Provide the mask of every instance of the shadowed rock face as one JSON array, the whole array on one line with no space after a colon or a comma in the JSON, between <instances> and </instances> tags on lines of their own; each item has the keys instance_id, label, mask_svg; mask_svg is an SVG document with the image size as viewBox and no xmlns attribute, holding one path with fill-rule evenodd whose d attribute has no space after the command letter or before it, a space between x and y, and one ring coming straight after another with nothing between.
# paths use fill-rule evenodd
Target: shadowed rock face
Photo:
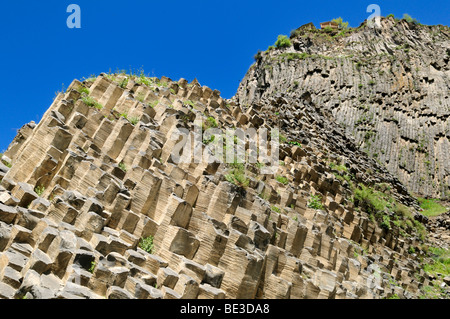
<instances>
[{"instance_id":1,"label":"shadowed rock face","mask_svg":"<svg viewBox=\"0 0 450 319\"><path fill-rule=\"evenodd\" d=\"M280 93L296 99L305 92L309 93L314 104L330 111L335 119L345 130L347 135L355 137L357 146L382 164L414 193L437 197L449 197L450 173L450 101L449 97L450 85L450 29L444 26L423 26L392 18L381 18L381 29L373 29L364 24L341 35L329 34L306 25L291 34L291 47L263 52L248 72L239 88L236 99L242 105L251 104Z\"/></svg>"},{"instance_id":2,"label":"shadowed rock face","mask_svg":"<svg viewBox=\"0 0 450 319\"><path fill-rule=\"evenodd\" d=\"M0 161L0 298L133 298L150 299L209 298L384 298L396 295L403 298L418 298L433 279L424 273L421 262L428 259L423 243L448 247L448 213L430 222L421 213L417 202L397 177L358 148L355 138L336 122L334 112L317 102L317 93L304 91L268 94L262 91L255 76L255 85L249 79L261 62L250 71L234 100L223 100L217 92L194 81L162 79L125 75L103 75L83 82L75 80L65 93L59 94L38 125L25 125ZM279 128L282 133L277 172L264 175L260 163L243 165L240 179L236 175L236 164L196 162L190 153L191 162L176 164L171 153L182 138L179 127L194 132L199 121L223 130L230 128ZM375 214L364 200L354 195L357 187L369 187L387 196L384 208ZM428 225L433 234L427 237L419 230ZM213 141L203 139L202 150ZM397 203L408 206L400 212ZM282 62L280 69L290 64Z\"/></svg>"}]
</instances>

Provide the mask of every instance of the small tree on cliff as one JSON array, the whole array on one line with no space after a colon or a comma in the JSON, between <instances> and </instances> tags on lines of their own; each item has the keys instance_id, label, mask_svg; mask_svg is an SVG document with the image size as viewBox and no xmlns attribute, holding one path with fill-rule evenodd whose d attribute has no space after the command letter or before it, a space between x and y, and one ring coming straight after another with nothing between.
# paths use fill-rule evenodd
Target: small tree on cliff
<instances>
[{"instance_id":1,"label":"small tree on cliff","mask_svg":"<svg viewBox=\"0 0 450 319\"><path fill-rule=\"evenodd\" d=\"M345 30L349 28L349 23L347 22L343 22L343 21L342 17L338 17L340 18L336 18L331 21L338 24L340 29L344 29Z\"/></svg>"}]
</instances>

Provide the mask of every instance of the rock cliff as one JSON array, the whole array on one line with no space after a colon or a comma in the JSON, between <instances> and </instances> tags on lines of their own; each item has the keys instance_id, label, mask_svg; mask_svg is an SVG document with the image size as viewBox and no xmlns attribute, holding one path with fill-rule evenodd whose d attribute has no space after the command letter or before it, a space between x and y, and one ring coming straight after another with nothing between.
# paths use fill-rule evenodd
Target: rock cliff
<instances>
[{"instance_id":1,"label":"rock cliff","mask_svg":"<svg viewBox=\"0 0 450 319\"><path fill-rule=\"evenodd\" d=\"M347 135L355 138L358 146L383 165L414 193L424 196L448 198L450 194L450 143L450 101L449 96L450 76L450 29L445 26L427 26L390 17L381 19L381 28L370 28L365 22L358 27L347 31L328 32L324 30L317 30L311 23L291 32L291 46L284 48L274 48L258 54L257 61L250 69L241 84L236 98L243 106L282 92L294 98L305 92L309 93L313 102L330 111L336 120L345 130Z\"/></svg>"},{"instance_id":2,"label":"rock cliff","mask_svg":"<svg viewBox=\"0 0 450 319\"><path fill-rule=\"evenodd\" d=\"M351 57L339 58L349 40L364 55L365 44L381 36L362 27L347 37L325 41L321 50L308 53L335 56L331 58L288 59L290 51L313 47L312 31L296 33L291 48L262 54L246 76L235 99L224 100L219 93L194 81L151 78L144 75L105 74L82 81L74 80L65 93L59 94L39 123L24 125L0 161L0 298L130 298L151 299L210 298L419 298L443 279L424 270L424 264L430 262L429 246L448 250L448 213L430 221L421 214L419 205L402 181L401 167L380 164L373 157L374 150L383 145L390 148L378 160L393 160L399 149L391 145L392 138L405 145L413 145L418 128L429 124L433 146L424 142L424 151L412 152L407 164L419 163L419 158L427 153L433 165L440 164L440 172L447 170L448 133L442 135L448 122L448 100L444 91L446 66L439 59L441 52L434 50L435 66L423 70L421 91L412 92L410 86L393 87L393 76L381 75L376 85L366 87L363 95L354 84L368 80L370 58L350 79L343 70L356 70ZM263 163L175 162L172 157L174 148L184 138L179 129L187 129L189 137L199 126L221 129L280 128L280 149L276 172L263 174ZM365 111L372 120L359 123L377 133L370 147L361 137L361 132L354 122ZM383 19L383 25L414 34L412 25ZM243 145L237 140L229 148L250 150L248 138ZM215 139L203 137L200 141L201 149L206 149ZM404 70L396 69L405 79L411 79L414 69ZM356 107L353 95L367 103L367 110ZM327 51L334 41L341 41L342 50ZM442 102L446 109L425 104L430 99ZM445 279L439 295L449 297ZM389 111L397 121L386 121ZM362 140L368 152L359 148ZM374 48L390 49L374 43ZM449 177L435 173L434 178ZM447 36L444 29L437 37ZM427 105L428 114L419 105Z\"/></svg>"}]
</instances>

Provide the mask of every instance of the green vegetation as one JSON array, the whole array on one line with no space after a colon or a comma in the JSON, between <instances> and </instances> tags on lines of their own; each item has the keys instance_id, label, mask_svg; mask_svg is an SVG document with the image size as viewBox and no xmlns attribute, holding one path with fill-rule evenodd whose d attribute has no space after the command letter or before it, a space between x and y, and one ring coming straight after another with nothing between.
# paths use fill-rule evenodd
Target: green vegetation
<instances>
[{"instance_id":1,"label":"green vegetation","mask_svg":"<svg viewBox=\"0 0 450 319\"><path fill-rule=\"evenodd\" d=\"M206 121L206 127L209 128L217 128L218 126L216 119L212 117L208 117Z\"/></svg>"},{"instance_id":2,"label":"green vegetation","mask_svg":"<svg viewBox=\"0 0 450 319\"><path fill-rule=\"evenodd\" d=\"M128 120L128 112L124 112L120 114L119 113L119 117L122 117ZM114 108L113 110L115 110Z\"/></svg>"},{"instance_id":3,"label":"green vegetation","mask_svg":"<svg viewBox=\"0 0 450 319\"><path fill-rule=\"evenodd\" d=\"M154 237L152 236L148 236L150 237L142 238L140 239L139 246L140 248L148 253L152 254L154 249Z\"/></svg>"},{"instance_id":4,"label":"green vegetation","mask_svg":"<svg viewBox=\"0 0 450 319\"><path fill-rule=\"evenodd\" d=\"M139 93L138 95L137 93L136 100L137 100L142 103L143 103L145 99L145 95L143 93Z\"/></svg>"},{"instance_id":5,"label":"green vegetation","mask_svg":"<svg viewBox=\"0 0 450 319\"><path fill-rule=\"evenodd\" d=\"M353 245L353 252L354 258L358 258L360 255L367 256L368 254L368 249L366 248L362 248L361 245L351 240L351 241Z\"/></svg>"},{"instance_id":6,"label":"green vegetation","mask_svg":"<svg viewBox=\"0 0 450 319\"><path fill-rule=\"evenodd\" d=\"M392 229L391 225L391 221L388 215L384 215L383 214L382 219L380 226L384 229L386 230L390 230Z\"/></svg>"},{"instance_id":7,"label":"green vegetation","mask_svg":"<svg viewBox=\"0 0 450 319\"><path fill-rule=\"evenodd\" d=\"M159 81L155 82L156 85L160 87L164 87L166 88L168 87L168 83L166 82L162 82L158 80Z\"/></svg>"},{"instance_id":8,"label":"green vegetation","mask_svg":"<svg viewBox=\"0 0 450 319\"><path fill-rule=\"evenodd\" d=\"M337 171L342 173L343 172L347 172L348 170L348 168L344 165L339 165L333 162L332 161L329 165L329 167L333 170L337 170Z\"/></svg>"},{"instance_id":9,"label":"green vegetation","mask_svg":"<svg viewBox=\"0 0 450 319\"><path fill-rule=\"evenodd\" d=\"M359 60L356 64L356 68L359 72L361 69L361 68L364 64L360 61ZM364 86L361 84L359 84L360 89L362 87Z\"/></svg>"},{"instance_id":10,"label":"green vegetation","mask_svg":"<svg viewBox=\"0 0 450 319\"><path fill-rule=\"evenodd\" d=\"M364 140L367 142L375 136L377 134L374 131L370 130L366 132L364 136Z\"/></svg>"},{"instance_id":11,"label":"green vegetation","mask_svg":"<svg viewBox=\"0 0 450 319\"><path fill-rule=\"evenodd\" d=\"M323 209L322 200L321 196L319 195L312 195L309 200L307 205L309 208L316 209Z\"/></svg>"},{"instance_id":12,"label":"green vegetation","mask_svg":"<svg viewBox=\"0 0 450 319\"><path fill-rule=\"evenodd\" d=\"M202 130L205 131L211 128L217 128L218 126L218 124L215 118L211 117L208 117L205 122L202 123Z\"/></svg>"},{"instance_id":13,"label":"green vegetation","mask_svg":"<svg viewBox=\"0 0 450 319\"><path fill-rule=\"evenodd\" d=\"M92 260L91 265L88 271L93 274L95 270L96 266L96 262L94 260L93 262Z\"/></svg>"},{"instance_id":14,"label":"green vegetation","mask_svg":"<svg viewBox=\"0 0 450 319\"><path fill-rule=\"evenodd\" d=\"M279 137L279 142L282 143L286 143L287 141L287 139L284 135L280 134Z\"/></svg>"},{"instance_id":15,"label":"green vegetation","mask_svg":"<svg viewBox=\"0 0 450 319\"><path fill-rule=\"evenodd\" d=\"M355 206L368 213L372 221L378 220L380 226L387 231L392 230L394 226L399 228L400 235L407 236L413 231L417 234L420 240L424 242L427 232L425 226L415 219L409 208L399 203L397 203L390 193L390 187L386 184L377 184L377 189L371 188L360 184L358 188L353 187L353 199Z\"/></svg>"},{"instance_id":16,"label":"green vegetation","mask_svg":"<svg viewBox=\"0 0 450 319\"><path fill-rule=\"evenodd\" d=\"M333 32L335 30L330 26L326 26L323 30L324 32L329 33Z\"/></svg>"},{"instance_id":17,"label":"green vegetation","mask_svg":"<svg viewBox=\"0 0 450 319\"><path fill-rule=\"evenodd\" d=\"M389 274L388 281L390 285L400 287L400 284L392 277L393 276Z\"/></svg>"},{"instance_id":18,"label":"green vegetation","mask_svg":"<svg viewBox=\"0 0 450 319\"><path fill-rule=\"evenodd\" d=\"M107 75L106 73L106 78L113 82L116 81L116 77L115 75L111 73L111 70Z\"/></svg>"},{"instance_id":19,"label":"green vegetation","mask_svg":"<svg viewBox=\"0 0 450 319\"><path fill-rule=\"evenodd\" d=\"M282 48L286 48L291 46L291 43L289 39L286 35L279 35L276 42L274 43L275 47L279 49Z\"/></svg>"},{"instance_id":20,"label":"green vegetation","mask_svg":"<svg viewBox=\"0 0 450 319\"><path fill-rule=\"evenodd\" d=\"M346 181L350 186L352 188L353 188L353 184L352 177L350 174L344 174L344 171L338 171L337 173L333 172L334 176L339 180L342 182Z\"/></svg>"},{"instance_id":21,"label":"green vegetation","mask_svg":"<svg viewBox=\"0 0 450 319\"><path fill-rule=\"evenodd\" d=\"M90 94L90 90L86 87L80 87L78 90L79 93L82 94L88 95Z\"/></svg>"},{"instance_id":22,"label":"green vegetation","mask_svg":"<svg viewBox=\"0 0 450 319\"><path fill-rule=\"evenodd\" d=\"M133 125L137 125L135 124L139 123L140 119L139 117L130 117L128 116L128 112L124 112L120 114L119 113L119 117L122 117L128 121Z\"/></svg>"},{"instance_id":23,"label":"green vegetation","mask_svg":"<svg viewBox=\"0 0 450 319\"><path fill-rule=\"evenodd\" d=\"M360 184L360 187L354 190L354 195L355 205L362 208L370 214L377 214L384 213L384 211L387 207L389 203L386 199L386 195L381 192L365 186Z\"/></svg>"},{"instance_id":24,"label":"green vegetation","mask_svg":"<svg viewBox=\"0 0 450 319\"><path fill-rule=\"evenodd\" d=\"M435 247L428 247L427 252L431 258L430 262L423 265L423 270L429 275L439 278L443 278L450 275L450 253L448 249L441 248ZM441 280L435 280L431 282L432 284L423 288L423 295L420 296L420 299L440 299L445 298L446 294L445 288L440 287Z\"/></svg>"},{"instance_id":25,"label":"green vegetation","mask_svg":"<svg viewBox=\"0 0 450 319\"><path fill-rule=\"evenodd\" d=\"M402 19L408 22L409 23L420 24L418 20L414 18L412 18L409 14L405 13L404 14Z\"/></svg>"},{"instance_id":26,"label":"green vegetation","mask_svg":"<svg viewBox=\"0 0 450 319\"><path fill-rule=\"evenodd\" d=\"M154 101L148 104L150 107L154 108L159 102L157 99L156 101Z\"/></svg>"},{"instance_id":27,"label":"green vegetation","mask_svg":"<svg viewBox=\"0 0 450 319\"><path fill-rule=\"evenodd\" d=\"M261 168L265 167L265 164L260 162L258 162L254 165L259 169L263 169Z\"/></svg>"},{"instance_id":28,"label":"green vegetation","mask_svg":"<svg viewBox=\"0 0 450 319\"><path fill-rule=\"evenodd\" d=\"M403 217L404 218L409 219L409 222L412 222L413 218L411 211L410 212L409 208L402 204L396 203L395 205L394 212L398 215Z\"/></svg>"},{"instance_id":29,"label":"green vegetation","mask_svg":"<svg viewBox=\"0 0 450 319\"><path fill-rule=\"evenodd\" d=\"M433 281L430 285L423 287L423 294L418 298L421 299L448 299L448 297L446 297L446 293L445 288L441 288L437 282Z\"/></svg>"},{"instance_id":30,"label":"green vegetation","mask_svg":"<svg viewBox=\"0 0 450 319\"><path fill-rule=\"evenodd\" d=\"M280 56L287 59L287 61L297 60L298 59L302 60L307 58L312 56L306 53L294 53L290 52L292 53L282 53Z\"/></svg>"},{"instance_id":31,"label":"green vegetation","mask_svg":"<svg viewBox=\"0 0 450 319\"><path fill-rule=\"evenodd\" d=\"M1 162L6 166L9 168L13 167L11 166L13 165L9 162L6 162L8 161L2 159ZM0 158L4 157L3 156L3 154L0 154Z\"/></svg>"},{"instance_id":32,"label":"green vegetation","mask_svg":"<svg viewBox=\"0 0 450 319\"><path fill-rule=\"evenodd\" d=\"M300 53L295 53L289 52L291 53L284 53L280 54L280 57L287 60L287 61L298 60L303 60L309 58L313 58L311 59L318 58L329 60L333 59L333 57L315 54L309 54L304 52Z\"/></svg>"},{"instance_id":33,"label":"green vegetation","mask_svg":"<svg viewBox=\"0 0 450 319\"><path fill-rule=\"evenodd\" d=\"M294 145L299 147L302 148L302 144L300 142L296 141L289 141L288 144L290 145Z\"/></svg>"},{"instance_id":34,"label":"green vegetation","mask_svg":"<svg viewBox=\"0 0 450 319\"><path fill-rule=\"evenodd\" d=\"M212 135L209 139L205 139L204 138L203 143L207 145L213 142L214 142L215 138L215 135Z\"/></svg>"},{"instance_id":35,"label":"green vegetation","mask_svg":"<svg viewBox=\"0 0 450 319\"><path fill-rule=\"evenodd\" d=\"M413 225L418 234L421 241L424 241L427 234L427 232L425 226L419 222L420 221L415 220Z\"/></svg>"},{"instance_id":36,"label":"green vegetation","mask_svg":"<svg viewBox=\"0 0 450 319\"><path fill-rule=\"evenodd\" d=\"M193 101L189 100L185 101L184 100L184 104L188 105L192 107L196 106L195 105L195 103Z\"/></svg>"},{"instance_id":37,"label":"green vegetation","mask_svg":"<svg viewBox=\"0 0 450 319\"><path fill-rule=\"evenodd\" d=\"M291 30L290 35L290 37L291 39L296 37L300 36L302 32L300 31L302 30L295 29L293 30Z\"/></svg>"},{"instance_id":38,"label":"green vegetation","mask_svg":"<svg viewBox=\"0 0 450 319\"><path fill-rule=\"evenodd\" d=\"M45 191L45 187L41 186L37 186L34 190L39 197L41 197Z\"/></svg>"},{"instance_id":39,"label":"green vegetation","mask_svg":"<svg viewBox=\"0 0 450 319\"><path fill-rule=\"evenodd\" d=\"M268 199L269 201L269 196L264 193L261 193L257 195L262 199L267 201Z\"/></svg>"},{"instance_id":40,"label":"green vegetation","mask_svg":"<svg viewBox=\"0 0 450 319\"><path fill-rule=\"evenodd\" d=\"M438 200L434 199L417 198L423 211L422 214L428 217L436 216L446 212L447 208L438 203Z\"/></svg>"},{"instance_id":41,"label":"green vegetation","mask_svg":"<svg viewBox=\"0 0 450 319\"><path fill-rule=\"evenodd\" d=\"M337 23L340 29L347 30L349 28L349 24L348 22L344 22L342 18L340 17L338 18L336 18L332 20L332 22Z\"/></svg>"},{"instance_id":42,"label":"green vegetation","mask_svg":"<svg viewBox=\"0 0 450 319\"><path fill-rule=\"evenodd\" d=\"M282 176L278 176L277 175L276 180L284 185L286 185L290 182L289 181L286 177Z\"/></svg>"},{"instance_id":43,"label":"green vegetation","mask_svg":"<svg viewBox=\"0 0 450 319\"><path fill-rule=\"evenodd\" d=\"M154 80L153 79L146 76L145 75L142 70L141 73L137 79L135 79L135 82L138 84L143 84L149 86L150 86L154 84Z\"/></svg>"},{"instance_id":44,"label":"green vegetation","mask_svg":"<svg viewBox=\"0 0 450 319\"><path fill-rule=\"evenodd\" d=\"M122 162L121 161L118 165L118 166L123 172L127 172L127 168L125 164Z\"/></svg>"},{"instance_id":45,"label":"green vegetation","mask_svg":"<svg viewBox=\"0 0 450 319\"><path fill-rule=\"evenodd\" d=\"M96 101L93 97L89 96L88 95L83 93L82 96L82 100L87 106L92 107L93 107L99 110L103 109L103 105L102 105Z\"/></svg>"},{"instance_id":46,"label":"green vegetation","mask_svg":"<svg viewBox=\"0 0 450 319\"><path fill-rule=\"evenodd\" d=\"M95 74L92 74L88 77L90 78L83 78L83 81L90 82L92 83L93 81L94 83L97 77Z\"/></svg>"},{"instance_id":47,"label":"green vegetation","mask_svg":"<svg viewBox=\"0 0 450 319\"><path fill-rule=\"evenodd\" d=\"M431 275L437 276L439 274L444 277L450 275L450 252L448 249L433 247L428 247L428 251L431 255L432 259L431 263L425 264L423 269L427 273Z\"/></svg>"},{"instance_id":48,"label":"green vegetation","mask_svg":"<svg viewBox=\"0 0 450 319\"><path fill-rule=\"evenodd\" d=\"M262 57L262 52L261 50L257 50L259 51L254 55L254 59L255 61L259 61Z\"/></svg>"},{"instance_id":49,"label":"green vegetation","mask_svg":"<svg viewBox=\"0 0 450 319\"><path fill-rule=\"evenodd\" d=\"M128 77L126 77L120 82L119 83L119 87L123 89L126 88L129 82L129 81Z\"/></svg>"},{"instance_id":50,"label":"green vegetation","mask_svg":"<svg viewBox=\"0 0 450 319\"><path fill-rule=\"evenodd\" d=\"M139 117L131 117L127 119L129 120L129 122L133 125L137 125L135 124L139 123L140 120Z\"/></svg>"},{"instance_id":51,"label":"green vegetation","mask_svg":"<svg viewBox=\"0 0 450 319\"><path fill-rule=\"evenodd\" d=\"M245 174L245 168L244 164L240 163L235 163L230 165L232 169L226 176L225 174L225 179L229 182L237 186L244 188L248 187L249 183L249 180Z\"/></svg>"},{"instance_id":52,"label":"green vegetation","mask_svg":"<svg viewBox=\"0 0 450 319\"><path fill-rule=\"evenodd\" d=\"M275 206L271 206L271 208L274 212L281 213L281 209L280 208Z\"/></svg>"}]
</instances>

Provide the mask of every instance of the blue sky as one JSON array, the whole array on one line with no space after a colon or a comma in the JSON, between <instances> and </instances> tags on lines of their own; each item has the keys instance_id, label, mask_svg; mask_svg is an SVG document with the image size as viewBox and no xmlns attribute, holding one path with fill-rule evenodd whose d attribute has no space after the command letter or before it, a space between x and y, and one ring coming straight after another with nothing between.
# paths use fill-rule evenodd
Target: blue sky
<instances>
[{"instance_id":1,"label":"blue sky","mask_svg":"<svg viewBox=\"0 0 450 319\"><path fill-rule=\"evenodd\" d=\"M371 14L366 12L367 5L374 3L380 5L382 17L391 13L401 17L405 12L425 24L449 24L450 1L380 1L376 0L366 1L296 1L288 0L266 1L204 0L200 1L106 0L47 0L43 1L4 1L0 9L0 39L2 46L0 52L1 73L0 80L0 151L6 149L22 125L33 120L38 122L63 84L67 87L73 79L118 69L139 69L143 67L146 73L160 77L164 75L176 80L182 77L192 81L196 77L201 84L221 91L224 98L232 97L250 65L258 49L264 50L274 43L278 34L288 34L291 30L309 22L316 24L340 16L355 28ZM65 23L69 15L66 10L70 4L78 4L81 9L81 29L69 29Z\"/></svg>"}]
</instances>

